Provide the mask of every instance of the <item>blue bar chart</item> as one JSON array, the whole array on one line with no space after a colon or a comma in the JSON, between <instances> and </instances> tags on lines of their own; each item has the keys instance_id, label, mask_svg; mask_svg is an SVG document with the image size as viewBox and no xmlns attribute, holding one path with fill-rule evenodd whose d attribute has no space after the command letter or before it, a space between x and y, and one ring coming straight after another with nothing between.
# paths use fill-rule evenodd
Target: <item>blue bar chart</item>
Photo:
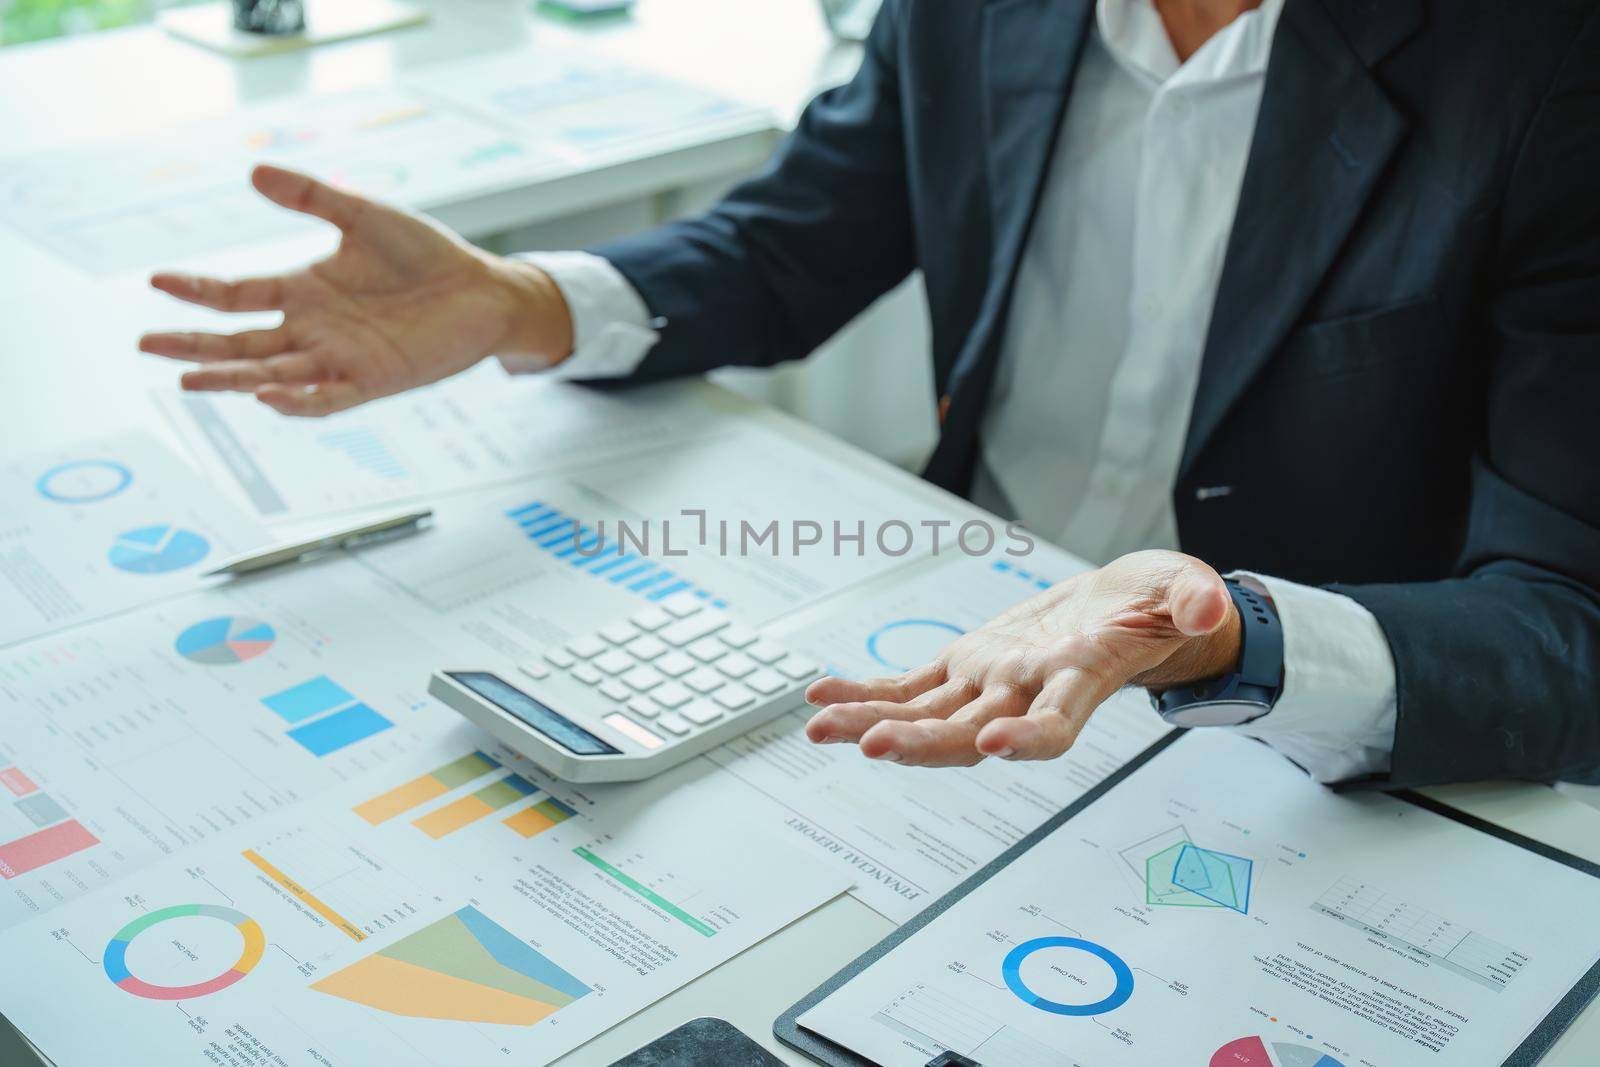
<instances>
[{"instance_id":1,"label":"blue bar chart","mask_svg":"<svg viewBox=\"0 0 1600 1067\"><path fill-rule=\"evenodd\" d=\"M392 722L328 677L320 675L262 698L261 703L291 727L286 735L319 759L393 727Z\"/></svg>"},{"instance_id":2,"label":"blue bar chart","mask_svg":"<svg viewBox=\"0 0 1600 1067\"><path fill-rule=\"evenodd\" d=\"M506 511L504 515L519 526L527 539L546 552L595 577L638 593L648 600L657 601L687 591L719 608L727 608L727 602L637 551L628 551L626 545L550 505L536 501Z\"/></svg>"}]
</instances>

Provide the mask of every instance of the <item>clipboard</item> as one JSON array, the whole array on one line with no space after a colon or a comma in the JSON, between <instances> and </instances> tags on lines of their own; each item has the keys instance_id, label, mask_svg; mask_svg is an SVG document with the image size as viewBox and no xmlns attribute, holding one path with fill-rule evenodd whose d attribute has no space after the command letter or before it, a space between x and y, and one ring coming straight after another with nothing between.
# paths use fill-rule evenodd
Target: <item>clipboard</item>
<instances>
[{"instance_id":1,"label":"clipboard","mask_svg":"<svg viewBox=\"0 0 1600 1067\"><path fill-rule=\"evenodd\" d=\"M1188 730L1175 730L1155 742L1092 789L961 883L786 1010L773 1024L773 1033L782 1043L829 1067L880 1067L875 1062L816 1033L799 1027L798 1019L979 886L997 874L1187 734ZM1600 961L1596 962L1500 1066L1505 1067L1533 1067L1600 991ZM1599 879L1600 865L1478 818L1409 790L1388 792L1389 795ZM929 1067L960 1067L975 1062L954 1053L945 1053L930 1061Z\"/></svg>"}]
</instances>

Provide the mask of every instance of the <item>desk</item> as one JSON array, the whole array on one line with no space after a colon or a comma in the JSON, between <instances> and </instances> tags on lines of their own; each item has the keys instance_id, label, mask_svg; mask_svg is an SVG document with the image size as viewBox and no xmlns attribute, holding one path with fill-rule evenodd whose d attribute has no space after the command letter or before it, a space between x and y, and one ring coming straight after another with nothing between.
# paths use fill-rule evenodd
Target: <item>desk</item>
<instances>
[{"instance_id":1,"label":"desk","mask_svg":"<svg viewBox=\"0 0 1600 1067\"><path fill-rule=\"evenodd\" d=\"M64 138L136 133L157 118L170 123L291 92L329 91L381 83L409 67L522 41L569 42L581 32L529 20L520 1L456 0L438 5L430 28L236 66L143 28L0 53L0 99L31 101L28 112L12 106L0 122L7 153L44 148ZM114 426L140 425L182 448L145 396L149 389L172 386L172 366L133 354L133 337L154 325L208 324L216 318L199 310L181 309L146 290L138 276L88 277L0 231L0 320L5 323L0 371L0 418L6 449L52 445ZM635 22L580 36L606 54L768 104L790 117L819 82L831 81L850 62L830 50L808 0L748 4L735 0L641 0ZM807 1062L770 1038L770 1022L780 1011L890 931L891 923L853 899L842 897L669 996L558 1062L571 1065L605 1064L696 1015L727 1017L791 1064ZM1600 813L1537 786L1506 784L1436 789L1433 795L1482 817L1600 862ZM257 272L300 262L327 245L321 239L288 241L209 257L208 267L226 273ZM625 197L652 196L716 176L713 166L561 203L549 217L592 209ZM1600 1063L1600 1011L1591 1008L1559 1042L1546 1062L1561 1067ZM35 1062L13 1031L0 1028L0 1064ZM823 435L798 423L784 422L785 431L816 445ZM905 477L863 454L855 461L886 478ZM539 220L518 217L503 228Z\"/></svg>"}]
</instances>

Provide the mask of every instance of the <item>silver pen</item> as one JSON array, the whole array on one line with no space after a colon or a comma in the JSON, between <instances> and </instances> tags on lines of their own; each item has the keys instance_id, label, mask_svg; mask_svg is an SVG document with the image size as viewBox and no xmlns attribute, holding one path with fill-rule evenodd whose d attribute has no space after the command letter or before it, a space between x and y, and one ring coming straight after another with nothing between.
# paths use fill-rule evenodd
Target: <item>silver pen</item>
<instances>
[{"instance_id":1,"label":"silver pen","mask_svg":"<svg viewBox=\"0 0 1600 1067\"><path fill-rule=\"evenodd\" d=\"M204 573L203 577L244 575L295 562L338 549L349 549L410 535L420 531L422 522L432 516L432 509L422 509L309 539L235 557Z\"/></svg>"}]
</instances>

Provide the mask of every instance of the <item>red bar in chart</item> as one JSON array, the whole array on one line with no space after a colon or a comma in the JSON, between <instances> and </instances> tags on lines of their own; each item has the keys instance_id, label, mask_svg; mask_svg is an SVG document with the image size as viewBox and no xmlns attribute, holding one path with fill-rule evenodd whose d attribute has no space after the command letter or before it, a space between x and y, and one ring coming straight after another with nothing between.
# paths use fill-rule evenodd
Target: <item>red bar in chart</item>
<instances>
[{"instance_id":1,"label":"red bar in chart","mask_svg":"<svg viewBox=\"0 0 1600 1067\"><path fill-rule=\"evenodd\" d=\"M68 820L32 834L0 845L0 878L11 879L67 857L99 843L98 839L76 820Z\"/></svg>"},{"instance_id":2,"label":"red bar in chart","mask_svg":"<svg viewBox=\"0 0 1600 1067\"><path fill-rule=\"evenodd\" d=\"M0 782L16 796L23 796L36 791L38 787L20 768L14 767L0 768Z\"/></svg>"}]
</instances>

